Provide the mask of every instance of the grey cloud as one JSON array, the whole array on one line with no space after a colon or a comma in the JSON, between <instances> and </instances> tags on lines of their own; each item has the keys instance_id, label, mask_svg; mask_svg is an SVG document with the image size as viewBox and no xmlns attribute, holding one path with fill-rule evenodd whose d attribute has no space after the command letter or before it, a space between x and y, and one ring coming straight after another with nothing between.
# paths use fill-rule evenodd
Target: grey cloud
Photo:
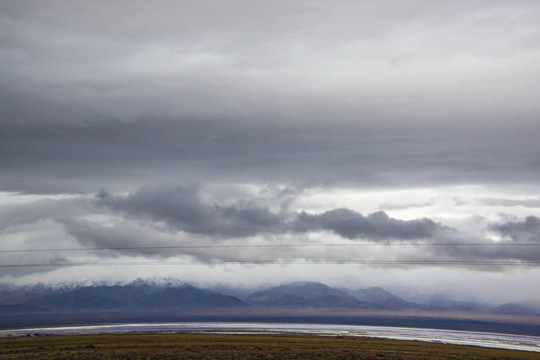
<instances>
[{"instance_id":1,"label":"grey cloud","mask_svg":"<svg viewBox=\"0 0 540 360\"><path fill-rule=\"evenodd\" d=\"M171 188L157 196L145 197L158 190L142 189L137 193L121 197L101 192L98 202L116 212L128 215L125 220L115 220L111 226L73 218L62 220L66 232L85 247L105 249L94 254L99 257L137 256L168 258L185 255L202 262L218 260L233 261L276 261L280 260L343 261L373 258L398 261L458 261L452 266L482 270L503 271L506 267L478 266L477 262L537 261L540 248L527 246L513 246L508 240L496 242L480 236L460 232L427 219L405 221L391 218L382 211L365 216L349 209L338 209L311 216L304 212L288 214L275 221L277 215L266 208L251 208L246 212L240 211L241 206L222 207L203 204L198 197L195 188ZM330 231L347 240L364 239L373 242L371 247L348 248L345 253L341 247L302 247L302 236L317 231ZM539 221L535 218L529 218L524 223L507 224L505 229L513 234L533 233L538 238ZM264 244L270 247L250 248L254 236L260 236L256 244ZM217 238L221 245L238 245L241 247L213 247ZM300 245L287 247L287 252L275 244ZM270 223L266 221L268 213L272 214ZM169 226L156 226L160 222Z\"/></svg>"},{"instance_id":2,"label":"grey cloud","mask_svg":"<svg viewBox=\"0 0 540 360\"><path fill-rule=\"evenodd\" d=\"M5 231L12 227L24 225L35 224L46 220L59 221L65 218L73 217L91 214L96 210L92 208L91 200L80 198L72 198L70 199L57 200L49 199L36 201L24 204L10 204L0 206L0 231Z\"/></svg>"},{"instance_id":3,"label":"grey cloud","mask_svg":"<svg viewBox=\"0 0 540 360\"><path fill-rule=\"evenodd\" d=\"M522 221L511 221L500 223L492 224L491 229L498 232L502 235L511 239L517 242L523 242L540 243L540 218L533 216L528 216Z\"/></svg>"},{"instance_id":4,"label":"grey cloud","mask_svg":"<svg viewBox=\"0 0 540 360\"><path fill-rule=\"evenodd\" d=\"M268 3L235 1L224 4L203 1L114 3L74 1L69 3L52 1L45 6L4 1L0 5L0 29L4 35L0 55L2 78L2 122L77 122L98 118L132 120L149 115L160 117L218 116L266 121L260 115L269 114L269 118L295 122L323 113L333 120L342 118L441 119L449 121L496 117L523 109L539 111L533 96L538 78L534 66L537 62L538 25L536 20L540 9L536 4L457 1L443 5L425 1L404 4L393 3L342 1L336 4L308 1Z\"/></svg>"},{"instance_id":5,"label":"grey cloud","mask_svg":"<svg viewBox=\"0 0 540 360\"><path fill-rule=\"evenodd\" d=\"M98 204L104 205L114 210L138 217L147 218L156 221L163 221L179 230L191 233L217 236L236 237L243 237L256 235L262 233L268 233L283 232L284 223L280 216L266 208L249 205L236 205L224 206L204 204L199 196L197 187L147 188L147 187L125 197L113 196L103 191L97 195Z\"/></svg>"},{"instance_id":6,"label":"grey cloud","mask_svg":"<svg viewBox=\"0 0 540 360\"><path fill-rule=\"evenodd\" d=\"M225 4L201 1L164 2L48 2L47 6L7 1L0 3L0 55L2 83L0 87L0 190L27 192L92 192L103 186L115 191L132 190L149 183L207 183L216 181L292 184L298 187L316 185L388 186L519 181L536 184L540 176L537 146L539 105L536 100L539 27L537 23L540 6L530 3L456 1L444 5L423 1L404 4L373 2L341 1L337 4L310 1L268 2L235 1Z\"/></svg>"},{"instance_id":7,"label":"grey cloud","mask_svg":"<svg viewBox=\"0 0 540 360\"><path fill-rule=\"evenodd\" d=\"M516 245L507 240L496 242L477 235L473 235L465 233L454 233L441 236L437 241L452 245L434 246L427 249L433 258L444 260L472 261L515 262L525 261L533 262L537 262L540 255L540 247L536 246ZM492 267L487 270L497 270ZM505 269L502 266L501 270Z\"/></svg>"},{"instance_id":8,"label":"grey cloud","mask_svg":"<svg viewBox=\"0 0 540 360\"><path fill-rule=\"evenodd\" d=\"M517 207L536 208L540 208L540 199L536 198L526 198L522 199L508 198L478 198L468 199L461 197L454 197L453 200L454 204L458 206L463 206L471 204L479 204L487 206L502 207Z\"/></svg>"},{"instance_id":9,"label":"grey cloud","mask_svg":"<svg viewBox=\"0 0 540 360\"><path fill-rule=\"evenodd\" d=\"M458 206L463 206L467 205L471 203L471 201L472 200L461 197L454 197L452 200L455 205Z\"/></svg>"},{"instance_id":10,"label":"grey cloud","mask_svg":"<svg viewBox=\"0 0 540 360\"><path fill-rule=\"evenodd\" d=\"M540 199L536 198L528 199L515 199L493 198L489 198L487 199L482 199L479 201L483 204L490 206L500 206L511 207L518 206L536 208L540 208Z\"/></svg>"},{"instance_id":11,"label":"grey cloud","mask_svg":"<svg viewBox=\"0 0 540 360\"><path fill-rule=\"evenodd\" d=\"M351 239L362 237L381 239L387 238L406 239L418 239L431 238L439 232L444 230L444 227L429 219L425 219L405 221L391 218L385 213L381 211L365 216L355 211L343 208L330 211L317 215L311 215L304 212L300 213L295 223L295 229L298 231L312 231L315 229L321 229L330 230L338 234L343 237Z\"/></svg>"},{"instance_id":12,"label":"grey cloud","mask_svg":"<svg viewBox=\"0 0 540 360\"><path fill-rule=\"evenodd\" d=\"M242 248L241 244L250 245L243 240L238 247L211 247L216 244L212 237L190 234L183 236L171 231L159 231L151 226L143 225L133 221L118 221L109 227L97 223L81 220L72 219L64 222L66 232L85 247L98 249L91 252L94 259L99 259L142 256L147 259L154 258L164 259L188 257L188 259L204 262L219 261L276 261L285 257L295 259L305 257L306 253L302 253L301 249L289 248L290 252L286 256L280 248ZM308 254L320 259L325 257L319 254Z\"/></svg>"},{"instance_id":13,"label":"grey cloud","mask_svg":"<svg viewBox=\"0 0 540 360\"><path fill-rule=\"evenodd\" d=\"M407 187L432 188L437 199L433 211L466 211L467 207L441 209L440 186L479 185L493 189L519 184L537 191L540 175L538 139L540 132L538 92L539 81L540 5L534 2L470 1L435 2L431 1L297 1L291 2L211 1L50 1L46 2L0 1L0 190L19 193L92 194L102 187L112 192L82 203L47 202L18 206L1 206L0 230L4 234L30 224L35 230L43 220L52 224L86 246L111 246L115 244L178 243L177 236L187 235L192 242L232 239L244 241L307 236L322 230L346 239L366 238L377 244L390 239L421 240L426 246L403 248L394 258L503 259L533 259L538 253L530 248L493 245L481 236L451 231L429 219L399 220L380 213L368 215L340 208L318 214L292 211L286 198L268 205L239 198L226 203L203 198L196 187L140 188L149 184L236 184L303 189L336 188L361 190L402 189ZM507 222L494 227L508 242L538 240L535 220ZM512 202L493 199L484 204L536 207L536 199ZM427 246L438 240L459 243L452 247ZM94 216L114 223L109 228L99 221L91 222ZM466 246L471 239L490 246ZM233 253L215 252L215 256L235 258ZM393 203L385 199L380 208L388 210ZM276 251L267 258L278 259L284 253Z\"/></svg>"},{"instance_id":14,"label":"grey cloud","mask_svg":"<svg viewBox=\"0 0 540 360\"><path fill-rule=\"evenodd\" d=\"M379 205L379 208L390 210L398 210L415 208L428 207L434 205L435 203L433 199L431 199L426 201L420 202L412 202L390 203L383 203Z\"/></svg>"},{"instance_id":15,"label":"grey cloud","mask_svg":"<svg viewBox=\"0 0 540 360\"><path fill-rule=\"evenodd\" d=\"M103 191L97 195L97 203L116 211L140 218L146 218L156 221L162 221L180 230L190 233L216 236L243 237L261 234L306 233L324 230L331 231L345 238L352 239L360 238L379 239L387 238L408 239L429 238L434 236L437 232L447 230L443 226L428 219L405 221L391 218L382 211L365 216L352 210L342 208L314 215L303 212L278 213L267 208L249 204L245 205L237 204L225 206L203 203L198 194L198 188L192 187L150 188L146 187L126 196L115 196Z\"/></svg>"},{"instance_id":16,"label":"grey cloud","mask_svg":"<svg viewBox=\"0 0 540 360\"><path fill-rule=\"evenodd\" d=\"M540 257L540 220L536 217L530 216L522 220L510 220L491 224L484 219L478 225L482 227L483 231L495 232L501 235L501 239L495 241L481 234L454 230L438 233L436 238L426 242L426 246L421 249L425 251L419 251L414 255L423 258L431 259L469 261L518 262L523 261L536 263ZM485 269L496 270L491 267Z\"/></svg>"},{"instance_id":17,"label":"grey cloud","mask_svg":"<svg viewBox=\"0 0 540 360\"><path fill-rule=\"evenodd\" d=\"M75 125L34 125L8 124L0 125L3 140L0 144L0 182L3 190L30 192L92 192L103 186L119 191L123 189L132 190L148 183L192 183L232 182L294 184L298 187L322 185L389 186L468 183L473 182L501 183L513 181L534 182L540 179L536 135L539 126L517 122L500 126L481 136L475 133L485 126L479 123L466 129L448 124L432 128L423 123L415 124L390 121L324 124L320 117L301 125L277 123L261 124L243 120L186 118L178 121L151 118L129 123L101 121Z\"/></svg>"},{"instance_id":18,"label":"grey cloud","mask_svg":"<svg viewBox=\"0 0 540 360\"><path fill-rule=\"evenodd\" d=\"M83 248L99 248L104 250L86 252L82 257L64 253L62 261L81 261L112 257L136 256L166 258L185 256L204 262L216 260L237 261L276 261L281 260L342 261L372 258L378 259L434 261L465 261L462 267L468 267L468 262L485 261L537 261L540 248L527 246L508 246L515 242L529 242L536 245L540 236L540 220L532 216L522 221L511 221L492 225L491 230L500 232L506 238L498 243L477 235L463 233L426 218L405 221L391 217L381 211L367 215L345 208L340 208L316 214L294 211L280 205L280 201L288 202L292 192L282 188L278 191L262 190L262 196L278 197L272 200L272 208L258 203L257 198L235 194L224 201L221 197L204 196L204 188L196 186L148 186L126 195L114 195L105 191L99 192L93 199L83 198L38 201L25 204L1 206L0 231L5 233L24 225L40 226L39 222L47 220L54 222L55 230L47 236L47 244L41 242L38 247L74 247L68 243L76 240ZM372 242L370 247L350 248L345 252L340 247L302 247L310 234L323 231L331 232L353 244L356 239ZM300 245L288 247L286 253L279 247L249 248L250 244L277 244ZM213 247L218 239L224 245L240 245L239 248ZM11 261L30 262L34 259L22 256ZM39 255L35 261L48 261L53 258ZM62 231L68 238L56 239ZM489 267L491 271L505 269ZM210 248L196 248L202 245ZM24 246L35 246L29 243Z\"/></svg>"},{"instance_id":19,"label":"grey cloud","mask_svg":"<svg viewBox=\"0 0 540 360\"><path fill-rule=\"evenodd\" d=\"M162 233L150 228L138 225L134 223L125 221L116 222L110 226L106 226L93 222L73 218L63 220L62 223L67 233L74 238L82 245L89 248L98 248L103 250L95 250L94 255L101 257L117 257L121 255L168 256L174 256L180 253L178 250L170 249L163 249L159 247L174 246L178 244L172 234L168 233ZM138 247L140 249L129 249Z\"/></svg>"},{"instance_id":20,"label":"grey cloud","mask_svg":"<svg viewBox=\"0 0 540 360\"><path fill-rule=\"evenodd\" d=\"M53 255L51 256L33 256L31 257L27 256L23 259L13 258L13 257L9 260L9 264L45 264L45 266L34 266L24 267L4 268L2 270L2 276L4 277L17 278L34 274L45 273L63 268L73 262L68 257L60 255ZM8 264L8 262L4 262L4 264Z\"/></svg>"}]
</instances>

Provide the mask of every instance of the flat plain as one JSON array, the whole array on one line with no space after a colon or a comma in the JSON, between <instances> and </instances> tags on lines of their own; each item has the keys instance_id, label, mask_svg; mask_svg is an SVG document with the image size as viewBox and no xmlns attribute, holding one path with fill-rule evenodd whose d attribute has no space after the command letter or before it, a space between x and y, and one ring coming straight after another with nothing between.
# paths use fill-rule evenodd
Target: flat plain
<instances>
[{"instance_id":1,"label":"flat plain","mask_svg":"<svg viewBox=\"0 0 540 360\"><path fill-rule=\"evenodd\" d=\"M281 335L182 334L107 334L4 338L0 339L0 358L4 360L25 359L112 359L148 360L161 359L276 359L410 359L422 360L433 359L472 359L479 360L510 359L540 359L540 353L432 343L371 338Z\"/></svg>"}]
</instances>

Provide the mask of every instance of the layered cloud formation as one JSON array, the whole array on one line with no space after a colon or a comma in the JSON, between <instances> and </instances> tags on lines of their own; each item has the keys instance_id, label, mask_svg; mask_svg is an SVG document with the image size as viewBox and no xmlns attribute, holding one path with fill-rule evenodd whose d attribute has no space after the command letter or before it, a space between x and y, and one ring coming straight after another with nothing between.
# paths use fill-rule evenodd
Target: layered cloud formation
<instances>
[{"instance_id":1,"label":"layered cloud formation","mask_svg":"<svg viewBox=\"0 0 540 360\"><path fill-rule=\"evenodd\" d=\"M393 261L388 271L367 265L363 271L382 271L371 277L338 265L329 270L283 270L280 276L325 276L330 284L353 273L362 281L404 281L439 284L446 279L469 279L473 291L497 273L499 280L529 292L528 279L539 274L533 266L478 266L477 261L539 262L540 105L538 101L540 49L539 5L532 2L456 1L446 4L423 1L254 2L237 0L223 3L201 1L59 2L36 3L0 2L0 252L0 265L97 263L101 261L176 261L198 263L267 261L271 262ZM32 266L7 269L2 281L62 281L76 277L114 278L119 273ZM224 267L203 273L205 278L269 281L280 268L270 266L257 273L241 268L228 278ZM421 275L402 264L407 261L456 262ZM172 272L171 267L131 268L134 277ZM185 276L197 277L202 268L195 268Z\"/></svg>"},{"instance_id":2,"label":"layered cloud formation","mask_svg":"<svg viewBox=\"0 0 540 360\"><path fill-rule=\"evenodd\" d=\"M218 237L243 237L268 234L299 233L306 233L323 230L331 231L344 238L351 239L359 238L378 239L390 238L399 239L419 239L432 237L442 227L429 219L403 221L391 218L382 211L365 216L355 211L344 208L336 209L317 214L283 212L273 212L267 207L262 207L252 204L237 203L225 206L203 204L195 188L175 187L166 189L152 188L144 188L125 197L115 197L103 191L98 194L98 203L115 211L131 216L164 222L180 231Z\"/></svg>"},{"instance_id":3,"label":"layered cloud formation","mask_svg":"<svg viewBox=\"0 0 540 360\"><path fill-rule=\"evenodd\" d=\"M187 256L199 261L214 261L239 262L316 260L334 262L354 260L367 263L385 261L395 262L395 266L400 266L403 261L454 261L456 266L474 266L483 261L537 261L540 241L538 217L528 217L522 222L507 221L483 225L486 229L500 234L501 240L495 241L446 226L429 218L402 220L391 217L382 211L364 215L351 209L339 208L316 213L290 209L283 206L281 195L277 194L273 207L258 205L265 200L228 199L227 204L203 201L204 188L195 186L144 187L126 195L114 195L103 190L89 198L51 199L3 207L0 228L4 233L23 231L27 227L49 222L60 228L79 245L71 245L72 250L88 250L85 254L106 258L138 254L146 256L170 257ZM31 251L62 249L55 240L27 249ZM70 265L64 258L57 258L58 264Z\"/></svg>"}]
</instances>

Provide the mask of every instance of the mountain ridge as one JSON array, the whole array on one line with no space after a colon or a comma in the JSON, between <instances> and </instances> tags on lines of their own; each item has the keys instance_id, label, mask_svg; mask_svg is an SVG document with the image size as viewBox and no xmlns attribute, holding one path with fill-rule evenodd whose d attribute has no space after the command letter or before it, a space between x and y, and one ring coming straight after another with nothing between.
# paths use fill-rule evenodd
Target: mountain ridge
<instances>
[{"instance_id":1,"label":"mountain ridge","mask_svg":"<svg viewBox=\"0 0 540 360\"><path fill-rule=\"evenodd\" d=\"M257 291L248 296L246 300L250 303L255 305L270 306L301 306L324 307L347 307L372 308L373 306L357 300L346 292L330 287L321 283L303 281L305 282L297 282L276 286L268 289Z\"/></svg>"},{"instance_id":2,"label":"mountain ridge","mask_svg":"<svg viewBox=\"0 0 540 360\"><path fill-rule=\"evenodd\" d=\"M334 288L319 282L302 281L273 286L250 292L246 290L241 291L235 290L239 295L235 296L210 289L200 288L180 280L168 278L161 279L139 279L130 282L111 284L62 284L62 286L49 287L41 284L16 288L0 285L0 304L3 312L17 312L75 310L118 310L129 309L142 312L152 310L167 311L187 311L195 309L215 309L253 307L288 308L308 308L386 310L394 311L407 310L485 312L504 314L540 314L539 304L512 302L491 306L483 305L470 301L458 301L446 298L439 295L424 303L409 302L380 287L360 288L354 290Z\"/></svg>"}]
</instances>

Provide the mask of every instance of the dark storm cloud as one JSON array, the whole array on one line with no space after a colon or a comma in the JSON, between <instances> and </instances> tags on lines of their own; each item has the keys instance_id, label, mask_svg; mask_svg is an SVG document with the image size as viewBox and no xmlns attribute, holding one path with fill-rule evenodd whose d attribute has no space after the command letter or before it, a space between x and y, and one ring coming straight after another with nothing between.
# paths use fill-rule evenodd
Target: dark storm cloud
<instances>
[{"instance_id":1,"label":"dark storm cloud","mask_svg":"<svg viewBox=\"0 0 540 360\"><path fill-rule=\"evenodd\" d=\"M540 251L538 246L509 246L516 242L537 244L540 237L540 220L532 215L521 221L510 221L491 225L490 229L503 234L503 240L495 242L484 237L451 228L427 218L404 220L391 217L381 211L367 215L345 208L339 208L316 214L291 210L281 204L290 200L288 191L282 190L272 208L260 204L256 197L230 197L225 201L216 197L204 196L203 188L196 186L148 186L126 195L116 195L101 191L93 198L51 199L1 207L0 233L6 238L3 248L49 249L78 247L93 249L80 257L71 257L82 253L62 254L62 262L91 260L114 257L146 257L171 258L184 255L203 262L219 260L234 261L272 261L284 260L342 261L375 258L402 261L464 261L453 266L464 268L477 261L537 261ZM29 229L38 229L43 222L49 222L48 229L54 231L14 247L11 238ZM16 254L5 263L41 263L55 260L54 253ZM328 247L323 244L338 240L352 245L356 241L372 243L369 247L353 248ZM330 232L336 235L318 246L303 247L304 244L317 245L322 240L308 240L310 235ZM286 251L279 244L287 245Z\"/></svg>"},{"instance_id":2,"label":"dark storm cloud","mask_svg":"<svg viewBox=\"0 0 540 360\"><path fill-rule=\"evenodd\" d=\"M390 218L385 212L381 211L365 216L355 211L348 209L342 208L325 212L318 215L311 215L304 212L298 214L295 224L296 231L312 231L316 229L330 230L345 238L354 239L354 238L365 237L377 239L387 238L404 239L415 239L432 238L436 234L444 230L444 227L429 219L423 219L406 221Z\"/></svg>"},{"instance_id":3,"label":"dark storm cloud","mask_svg":"<svg viewBox=\"0 0 540 360\"><path fill-rule=\"evenodd\" d=\"M536 243L540 244L540 218L533 216L528 216L522 221L511 221L494 224L491 227L491 229L512 240L518 242L527 242Z\"/></svg>"},{"instance_id":4,"label":"dark storm cloud","mask_svg":"<svg viewBox=\"0 0 540 360\"><path fill-rule=\"evenodd\" d=\"M243 237L256 235L262 233L270 233L283 232L283 221L280 216L266 208L249 205L240 206L236 205L224 206L204 204L200 198L197 189L193 187L174 187L169 189L157 188L143 188L136 192L125 197L115 197L103 191L98 194L98 203L114 210L139 217L145 217L155 221L163 221L178 229L189 233L230 237Z\"/></svg>"},{"instance_id":5,"label":"dark storm cloud","mask_svg":"<svg viewBox=\"0 0 540 360\"><path fill-rule=\"evenodd\" d=\"M219 205L203 200L197 187L176 186L172 187L146 187L127 195L113 195L101 190L95 200L97 212L107 209L116 215L113 225L104 225L72 217L59 220L67 232L83 246L111 249L107 252L98 252L97 256L141 255L168 258L180 255L187 255L201 261L225 260L230 261L276 261L280 259L308 259L316 261L340 261L369 258L372 253L377 259L381 256L377 249L377 244L383 244L386 258L404 261L456 261L455 267L470 267L480 269L475 262L536 261L540 255L540 248L536 246L511 246L513 242L537 243L540 236L540 220L531 216L520 222L511 222L492 225L490 229L497 231L509 238L496 242L479 235L462 232L426 218L405 221L391 217L381 211L365 216L353 210L341 208L315 214L309 214L303 211L274 211L266 207L254 205L251 201L236 200L233 204ZM299 237L323 231L331 232L346 240L372 241L375 247L350 248L344 253L342 248L302 247L303 242ZM260 236L256 244L289 244L286 253L279 247L250 248L251 237ZM241 247L212 248L218 239L222 244L237 244ZM487 267L491 270L503 270L504 268Z\"/></svg>"},{"instance_id":6,"label":"dark storm cloud","mask_svg":"<svg viewBox=\"0 0 540 360\"><path fill-rule=\"evenodd\" d=\"M371 239L407 239L430 238L439 232L446 230L442 225L428 219L405 221L391 218L382 211L365 216L355 211L343 208L314 215L303 212L276 213L267 208L249 204L236 204L224 206L203 203L195 187L172 187L170 188L143 188L124 197L112 195L103 191L97 195L97 203L116 211L140 218L146 218L156 221L162 221L184 232L214 236L243 237L263 234L306 233L324 230L331 231L342 237L350 239L366 238Z\"/></svg>"}]
</instances>

